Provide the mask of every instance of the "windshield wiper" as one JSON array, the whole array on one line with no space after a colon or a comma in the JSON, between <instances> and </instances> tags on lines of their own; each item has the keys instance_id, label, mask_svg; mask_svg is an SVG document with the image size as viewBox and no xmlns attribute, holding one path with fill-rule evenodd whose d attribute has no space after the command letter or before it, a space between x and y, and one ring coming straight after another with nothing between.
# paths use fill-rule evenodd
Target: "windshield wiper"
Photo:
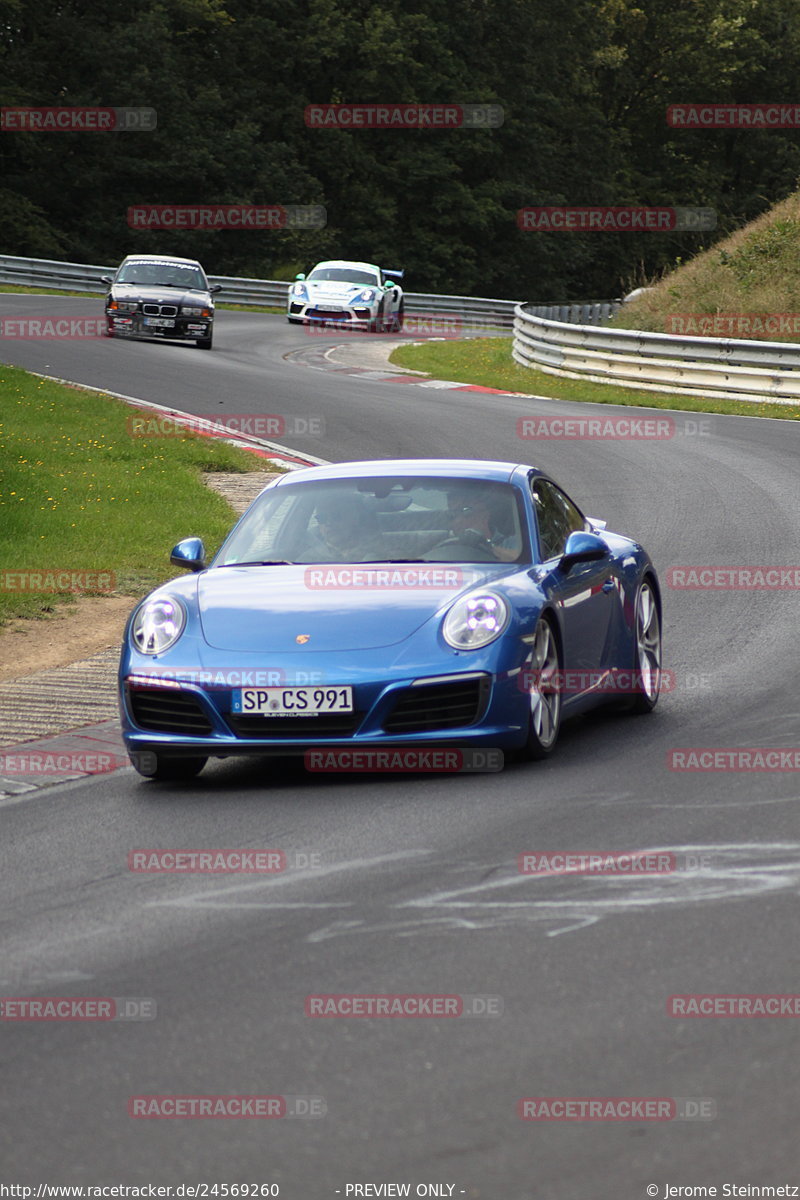
<instances>
[{"instance_id":1,"label":"windshield wiper","mask_svg":"<svg viewBox=\"0 0 800 1200\"><path fill-rule=\"evenodd\" d=\"M220 567L236 567L257 565L261 566L284 565L299 565L287 560L253 560L255 561L229 562L219 564Z\"/></svg>"}]
</instances>

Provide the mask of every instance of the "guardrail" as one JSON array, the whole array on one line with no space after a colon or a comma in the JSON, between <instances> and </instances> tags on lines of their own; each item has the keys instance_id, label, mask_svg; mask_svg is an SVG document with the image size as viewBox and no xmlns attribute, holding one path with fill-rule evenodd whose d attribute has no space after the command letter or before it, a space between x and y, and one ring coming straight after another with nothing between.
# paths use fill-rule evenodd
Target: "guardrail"
<instances>
[{"instance_id":1,"label":"guardrail","mask_svg":"<svg viewBox=\"0 0 800 1200\"><path fill-rule=\"evenodd\" d=\"M100 277L115 274L116 267L71 263L0 255L0 283L52 288L55 292L76 290L103 293L107 289ZM476 329L483 325L512 329L519 301L473 297L411 293L405 292L406 311L424 314L444 314L470 322ZM221 285L220 302L285 308L290 283L283 281L217 276L209 276L210 283ZM569 306L539 305L533 311L548 316L566 314L555 319L573 319L589 324L604 320L616 310L613 303L602 303Z\"/></svg>"},{"instance_id":2,"label":"guardrail","mask_svg":"<svg viewBox=\"0 0 800 1200\"><path fill-rule=\"evenodd\" d=\"M757 401L773 399L780 403L800 402L800 344L737 339L721 339L653 333L622 329L602 329L543 317L538 306L518 304L515 311L512 357L522 366L537 368L551 374L654 391L680 391L688 394Z\"/></svg>"}]
</instances>

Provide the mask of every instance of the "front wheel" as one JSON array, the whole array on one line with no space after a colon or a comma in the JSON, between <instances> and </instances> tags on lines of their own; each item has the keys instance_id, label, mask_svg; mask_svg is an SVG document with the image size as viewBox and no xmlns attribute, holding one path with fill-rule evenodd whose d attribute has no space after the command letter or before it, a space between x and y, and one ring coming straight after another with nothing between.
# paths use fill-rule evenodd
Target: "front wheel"
<instances>
[{"instance_id":1,"label":"front wheel","mask_svg":"<svg viewBox=\"0 0 800 1200\"><path fill-rule=\"evenodd\" d=\"M201 339L197 339L196 344L198 348L206 350L211 350L212 347L213 335L207 338Z\"/></svg>"},{"instance_id":2,"label":"front wheel","mask_svg":"<svg viewBox=\"0 0 800 1200\"><path fill-rule=\"evenodd\" d=\"M634 651L634 695L628 710L633 714L644 714L653 711L658 701L661 684L661 666L662 658L661 625L655 593L649 580L645 579L641 583L637 594L634 623L635 646Z\"/></svg>"},{"instance_id":3,"label":"front wheel","mask_svg":"<svg viewBox=\"0 0 800 1200\"><path fill-rule=\"evenodd\" d=\"M191 780L200 773L208 761L207 757L185 757L171 756L149 752L134 752L129 754L130 761L136 771L143 777L160 781L178 782Z\"/></svg>"},{"instance_id":4,"label":"front wheel","mask_svg":"<svg viewBox=\"0 0 800 1200\"><path fill-rule=\"evenodd\" d=\"M561 696L558 648L552 623L544 616L536 626L532 651L523 669L527 673L526 688L530 698L529 732L524 751L525 756L532 760L542 760L553 752L559 735L561 720Z\"/></svg>"},{"instance_id":5,"label":"front wheel","mask_svg":"<svg viewBox=\"0 0 800 1200\"><path fill-rule=\"evenodd\" d=\"M397 313L388 318L384 327L386 332L391 333L398 333L402 332L404 324L404 302L401 300Z\"/></svg>"}]
</instances>

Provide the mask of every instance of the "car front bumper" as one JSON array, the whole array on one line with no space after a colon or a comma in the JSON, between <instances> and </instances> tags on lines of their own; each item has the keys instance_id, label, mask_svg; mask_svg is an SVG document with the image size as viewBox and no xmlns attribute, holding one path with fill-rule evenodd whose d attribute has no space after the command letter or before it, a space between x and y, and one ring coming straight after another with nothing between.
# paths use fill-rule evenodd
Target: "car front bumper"
<instances>
[{"instance_id":1,"label":"car front bumper","mask_svg":"<svg viewBox=\"0 0 800 1200\"><path fill-rule=\"evenodd\" d=\"M443 747L447 746L517 748L524 744L528 731L529 697L520 690L516 671L485 669L477 664L446 674L431 669L399 672L387 679L342 670L335 676L327 670L323 686L353 686L354 713L298 717L241 716L233 711L234 687L217 686L213 670L207 682L199 682L196 670L190 683L181 678L160 680L156 686L145 669L124 662L120 676L119 699L123 737L129 754L152 752L177 756L300 756L314 748ZM257 686L286 686L317 681L287 675L278 679L274 670L257 679L258 672L243 671L237 680L246 686L251 673Z\"/></svg>"},{"instance_id":2,"label":"car front bumper","mask_svg":"<svg viewBox=\"0 0 800 1200\"><path fill-rule=\"evenodd\" d=\"M303 302L292 300L289 304L287 314L291 320L312 324L328 324L351 325L361 329L377 319L377 307L360 306L356 307L335 303L327 304L323 301Z\"/></svg>"},{"instance_id":3,"label":"car front bumper","mask_svg":"<svg viewBox=\"0 0 800 1200\"><path fill-rule=\"evenodd\" d=\"M212 336L213 318L189 317L179 315L173 318L151 318L137 312L131 313L122 313L106 310L108 332L115 336L122 336L155 338L167 340L205 340ZM158 320L161 324L152 324Z\"/></svg>"}]
</instances>

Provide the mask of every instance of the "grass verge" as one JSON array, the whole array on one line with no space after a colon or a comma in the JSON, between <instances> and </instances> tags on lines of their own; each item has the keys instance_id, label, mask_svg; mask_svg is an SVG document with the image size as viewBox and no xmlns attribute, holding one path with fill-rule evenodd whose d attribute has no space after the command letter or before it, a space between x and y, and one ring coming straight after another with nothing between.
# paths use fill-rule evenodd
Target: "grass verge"
<instances>
[{"instance_id":1,"label":"grass verge","mask_svg":"<svg viewBox=\"0 0 800 1200\"><path fill-rule=\"evenodd\" d=\"M643 294L623 307L611 324L618 327L683 335L700 335L786 342L800 342L800 190L702 253L678 265Z\"/></svg>"},{"instance_id":2,"label":"grass verge","mask_svg":"<svg viewBox=\"0 0 800 1200\"><path fill-rule=\"evenodd\" d=\"M491 338L460 341L429 342L400 347L391 354L391 362L438 378L490 387L512 392L522 392L581 403L594 403L720 414L774 417L795 420L800 419L800 405L792 407L767 402L759 403L653 392L565 378L519 366L511 357L512 338Z\"/></svg>"},{"instance_id":3,"label":"grass verge","mask_svg":"<svg viewBox=\"0 0 800 1200\"><path fill-rule=\"evenodd\" d=\"M202 483L202 472L276 470L259 458L222 441L193 434L178 437L138 438L128 432L128 419L138 411L109 396L38 378L23 370L0 364L0 626L13 617L46 617L57 604L71 601L71 591L34 591L11 572L89 572L85 594L141 594L176 574L168 559L169 550L180 538L195 534L203 537L209 550L215 549L234 522L228 503Z\"/></svg>"}]
</instances>

